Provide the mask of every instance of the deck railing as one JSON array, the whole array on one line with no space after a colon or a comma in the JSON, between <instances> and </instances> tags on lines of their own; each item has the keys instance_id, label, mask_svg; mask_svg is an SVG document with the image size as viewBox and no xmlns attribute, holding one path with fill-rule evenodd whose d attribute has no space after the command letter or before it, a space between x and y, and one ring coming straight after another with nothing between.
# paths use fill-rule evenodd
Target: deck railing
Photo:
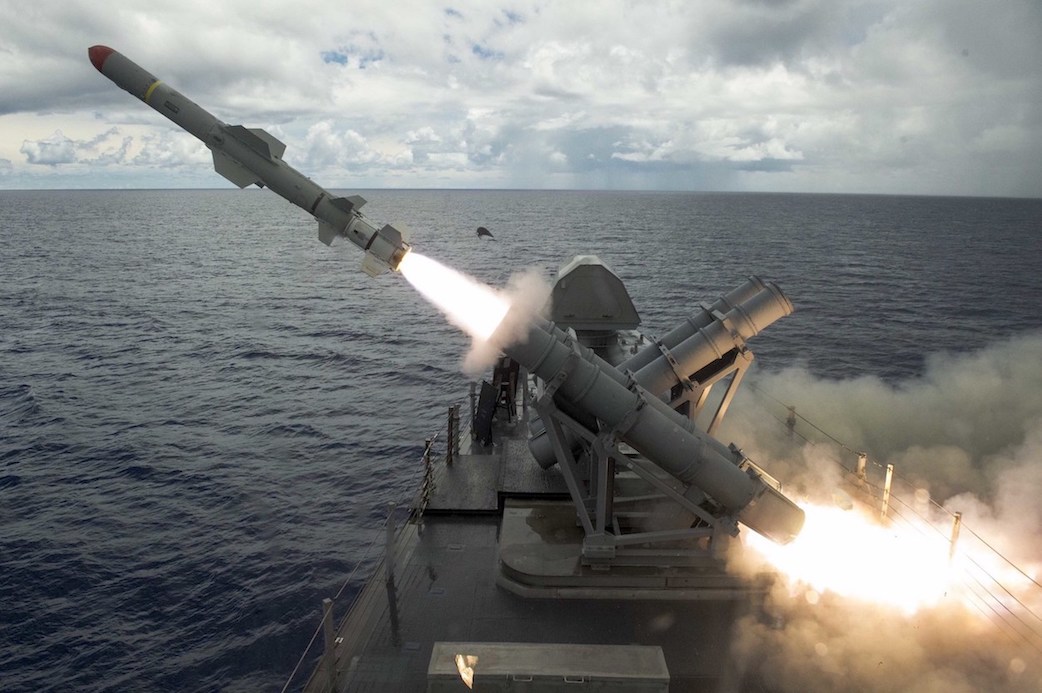
<instances>
[{"instance_id":1,"label":"deck railing","mask_svg":"<svg viewBox=\"0 0 1042 693\"><path fill-rule=\"evenodd\" d=\"M950 510L935 501L924 486L900 475L893 464L884 464L825 431L800 413L796 407L755 386L750 387L767 401L780 408L774 418L787 428L790 437L809 443L829 441L840 449L842 456L832 459L842 470L845 478L863 501L879 508L880 519L884 522L907 525L948 545L949 560L953 562L959 553L964 557L963 568L967 576L966 599L1012 641L1022 644L1042 657L1042 613L1032 606L1042 600L1042 584L1001 552L990 542L964 523L961 512ZM994 568L1003 564L1013 571L1000 578ZM950 528L932 521L937 516L950 519ZM973 555L987 557L978 562Z\"/></svg>"},{"instance_id":2,"label":"deck railing","mask_svg":"<svg viewBox=\"0 0 1042 693\"><path fill-rule=\"evenodd\" d=\"M392 504L378 532L373 537L361 558L334 597L323 599L320 623L282 689L282 693L289 691L308 658L314 657L315 667L302 690L324 692L337 690L343 673L337 651L343 639L339 637L335 611L347 587L353 583L360 567L366 564L382 534L386 551L382 559L385 569L385 580L389 596L394 594L393 558L400 534L412 523L420 522L435 490L436 468L439 454L436 448L439 439L444 441L444 452L441 456L447 465L458 459L462 452L469 452L472 416L462 423L459 403L447 408L446 426L443 432L437 432L425 439L420 459L422 470L418 489L410 504ZM354 604L350 603L347 607L343 620L347 619ZM318 651L319 635L322 634L322 648Z\"/></svg>"}]
</instances>

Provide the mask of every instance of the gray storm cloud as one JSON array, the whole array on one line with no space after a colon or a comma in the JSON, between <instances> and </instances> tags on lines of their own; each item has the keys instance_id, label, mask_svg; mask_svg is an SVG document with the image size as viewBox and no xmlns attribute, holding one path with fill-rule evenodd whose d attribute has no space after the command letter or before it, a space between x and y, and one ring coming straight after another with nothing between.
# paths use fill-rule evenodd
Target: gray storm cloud
<instances>
[{"instance_id":1,"label":"gray storm cloud","mask_svg":"<svg viewBox=\"0 0 1042 693\"><path fill-rule=\"evenodd\" d=\"M93 75L82 49L107 37L120 50L228 121L271 130L277 125L296 165L332 185L600 188L877 192L1038 196L1042 179L1042 81L1033 66L1042 64L1041 19L1035 3L1017 1L990 5L959 0L830 2L826 0L665 2L488 3L469 0L446 7L431 4L393 13L374 0L355 2L350 13L305 12L274 2L157 0L146 9L104 14L82 0L38 4L33 14L0 9L8 40L0 80L0 157L16 163L13 175L50 176L58 188L71 158L67 143L49 136L56 129L78 133L126 127L137 143L166 126L156 121L137 121L127 97ZM97 174L146 180L158 171L149 158L119 156L118 142L95 155ZM213 186L216 180L199 170L196 184ZM148 32L127 32L126 26L149 26Z\"/></svg>"}]
</instances>

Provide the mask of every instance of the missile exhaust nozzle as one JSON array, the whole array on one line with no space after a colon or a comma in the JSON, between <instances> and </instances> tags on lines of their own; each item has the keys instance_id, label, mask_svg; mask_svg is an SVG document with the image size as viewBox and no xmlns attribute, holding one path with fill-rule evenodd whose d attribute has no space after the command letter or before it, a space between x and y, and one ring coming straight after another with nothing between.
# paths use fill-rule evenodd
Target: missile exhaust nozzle
<instances>
[{"instance_id":1,"label":"missile exhaust nozzle","mask_svg":"<svg viewBox=\"0 0 1042 693\"><path fill-rule=\"evenodd\" d=\"M404 233L394 226L387 224L374 234L366 251L362 267L363 271L370 276L375 276L387 270L397 271L403 258L412 247L404 240Z\"/></svg>"}]
</instances>

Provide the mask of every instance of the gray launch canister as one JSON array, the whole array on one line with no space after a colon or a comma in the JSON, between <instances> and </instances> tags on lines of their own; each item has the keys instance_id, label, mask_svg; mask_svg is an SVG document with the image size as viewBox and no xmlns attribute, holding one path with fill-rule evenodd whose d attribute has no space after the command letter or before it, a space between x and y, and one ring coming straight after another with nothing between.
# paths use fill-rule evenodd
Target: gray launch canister
<instances>
[{"instance_id":1,"label":"gray launch canister","mask_svg":"<svg viewBox=\"0 0 1042 693\"><path fill-rule=\"evenodd\" d=\"M759 291L734 304L726 314L721 311L703 311L688 319L668 335L672 344L664 342L679 367L679 373L689 375L710 364L758 334L769 325L793 312L792 303L775 284L768 282ZM660 394L680 382L677 369L660 353L658 357L633 370L634 378L651 393ZM633 368L640 353L622 365L622 369Z\"/></svg>"},{"instance_id":2,"label":"gray launch canister","mask_svg":"<svg viewBox=\"0 0 1042 693\"><path fill-rule=\"evenodd\" d=\"M714 319L713 313L727 313L752 298L767 287L758 277L752 276L743 284L718 299L707 309L703 308L688 317L675 328L658 340L660 344L668 349L673 349L700 330L711 324ZM658 344L654 343L646 347L619 366L619 370L624 371L638 372L652 362L663 358Z\"/></svg>"},{"instance_id":3,"label":"gray launch canister","mask_svg":"<svg viewBox=\"0 0 1042 693\"><path fill-rule=\"evenodd\" d=\"M751 277L748 281L716 301L713 305L690 316L655 344L650 345L615 368L593 354L590 359L620 383L626 384L626 372L632 372L635 382L658 397L678 382L678 373L693 374L755 335L777 320L793 312L792 303L775 284ZM535 418L531 424L532 436L529 442L530 451L541 466L548 468L557 462L543 423ZM573 448L580 438L569 430L565 430L566 445ZM664 411L671 408L657 397L649 403ZM565 339L568 335L555 326L552 331L558 339ZM669 351L674 360L673 366L663 353L663 347ZM691 422L687 422L688 430L696 430Z\"/></svg>"},{"instance_id":4,"label":"gray launch canister","mask_svg":"<svg viewBox=\"0 0 1042 693\"><path fill-rule=\"evenodd\" d=\"M787 543L799 533L804 521L804 511L751 470L740 468L735 454L721 443L691 427L685 418L635 382L624 384L622 374L594 356L590 350L568 343L562 332L545 320L534 318L528 324L527 331L521 339L502 347L505 353L545 382L560 382L555 396L586 415L594 417L615 430L619 438L678 480L703 492L753 530L775 541ZM526 318L511 309L503 324L514 324ZM491 341L502 344L497 338L494 333Z\"/></svg>"}]
</instances>

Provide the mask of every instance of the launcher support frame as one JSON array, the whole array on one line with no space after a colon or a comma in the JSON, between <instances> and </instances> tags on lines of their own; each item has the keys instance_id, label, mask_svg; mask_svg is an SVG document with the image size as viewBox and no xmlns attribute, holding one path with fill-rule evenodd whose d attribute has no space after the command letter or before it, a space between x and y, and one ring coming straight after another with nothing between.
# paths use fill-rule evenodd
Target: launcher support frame
<instances>
[{"instance_id":1,"label":"launcher support frame","mask_svg":"<svg viewBox=\"0 0 1042 693\"><path fill-rule=\"evenodd\" d=\"M728 539L738 533L737 521L732 516L715 516L699 505L706 496L693 488L695 500L688 497L653 464L634 453L630 454L621 450L619 437L626 426L626 421L611 430L603 426L596 435L560 409L554 402L553 393L556 389L551 382L534 400L532 405L546 426L546 430L584 533L582 560L585 565L602 568L625 565L654 565L662 567L703 563L708 559L721 559ZM616 509L615 483L619 467L629 470L654 488L656 499L668 499L695 518L698 526L675 529L625 532ZM573 453L565 434L566 429L583 439L586 451L578 456ZM688 542L689 546L677 547L676 542Z\"/></svg>"}]
</instances>

